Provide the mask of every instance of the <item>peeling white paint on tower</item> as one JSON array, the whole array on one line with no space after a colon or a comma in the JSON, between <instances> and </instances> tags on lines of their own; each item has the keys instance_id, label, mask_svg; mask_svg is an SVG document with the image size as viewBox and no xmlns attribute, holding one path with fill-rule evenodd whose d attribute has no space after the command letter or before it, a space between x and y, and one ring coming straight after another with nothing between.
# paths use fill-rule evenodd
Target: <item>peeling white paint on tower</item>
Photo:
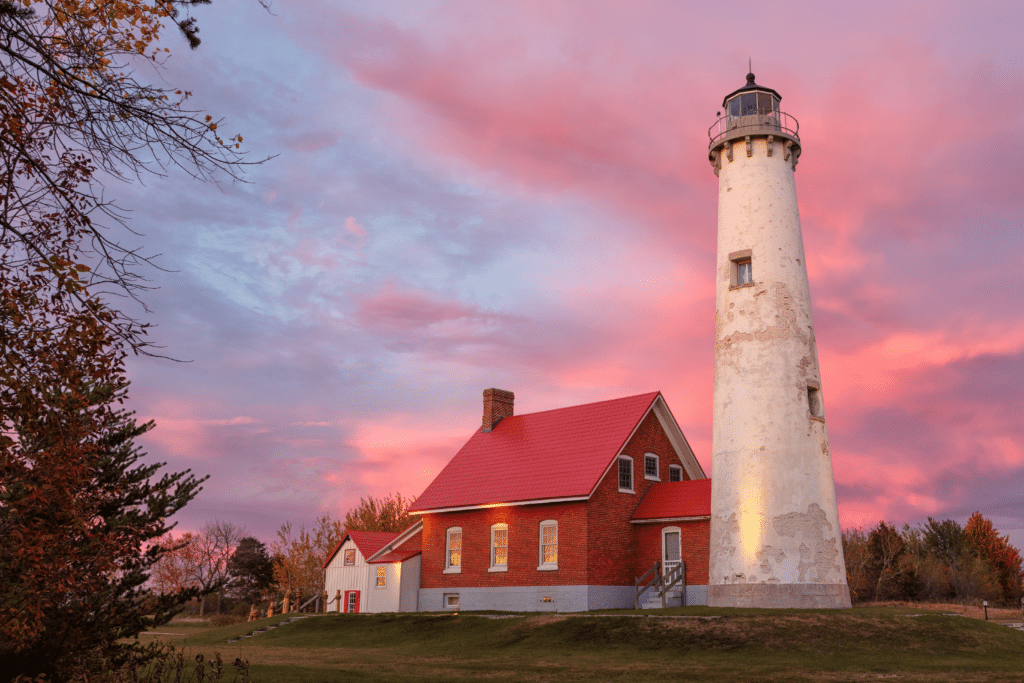
<instances>
[{"instance_id":1,"label":"peeling white paint on tower","mask_svg":"<svg viewBox=\"0 0 1024 683\"><path fill-rule=\"evenodd\" d=\"M718 251L716 273L716 326L709 606L840 608L851 606L841 539L796 193L794 171L801 150L796 120L779 110L779 93L755 83L754 74L747 74L747 85L725 97L725 111L711 130L709 156L719 180Z\"/></svg>"}]
</instances>

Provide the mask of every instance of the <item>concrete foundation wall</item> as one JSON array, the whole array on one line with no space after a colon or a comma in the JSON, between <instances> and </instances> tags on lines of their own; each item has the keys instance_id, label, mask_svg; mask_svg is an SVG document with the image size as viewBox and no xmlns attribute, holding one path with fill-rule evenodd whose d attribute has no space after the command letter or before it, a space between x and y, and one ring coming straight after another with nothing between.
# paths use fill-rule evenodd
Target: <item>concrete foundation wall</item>
<instances>
[{"instance_id":1,"label":"concrete foundation wall","mask_svg":"<svg viewBox=\"0 0 1024 683\"><path fill-rule=\"evenodd\" d=\"M499 588L489 587L465 587L454 589L420 589L419 594L420 611L444 611L444 596L448 594L459 594L460 611L493 610L519 612L543 611L578 612L601 609L633 608L634 594L633 586L553 586L545 587L520 586ZM687 605L706 605L708 586L687 586Z\"/></svg>"},{"instance_id":2,"label":"concrete foundation wall","mask_svg":"<svg viewBox=\"0 0 1024 683\"><path fill-rule=\"evenodd\" d=\"M709 586L709 598L717 605L726 604L737 607L773 608L839 609L852 607L847 584L750 584L746 585L733 584Z\"/></svg>"},{"instance_id":3,"label":"concrete foundation wall","mask_svg":"<svg viewBox=\"0 0 1024 683\"><path fill-rule=\"evenodd\" d=\"M420 589L420 611L444 611L444 594L459 594L460 611L494 610L524 612L538 611L577 612L599 609L632 607L634 595L633 587L613 586L550 586L544 587L525 586L501 587L463 587L455 589Z\"/></svg>"}]
</instances>

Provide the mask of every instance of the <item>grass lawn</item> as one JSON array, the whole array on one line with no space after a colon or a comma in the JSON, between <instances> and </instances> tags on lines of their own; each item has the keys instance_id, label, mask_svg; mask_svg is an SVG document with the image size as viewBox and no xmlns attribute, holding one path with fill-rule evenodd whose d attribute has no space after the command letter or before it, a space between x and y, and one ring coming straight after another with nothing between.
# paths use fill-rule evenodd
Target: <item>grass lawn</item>
<instances>
[{"instance_id":1,"label":"grass lawn","mask_svg":"<svg viewBox=\"0 0 1024 683\"><path fill-rule=\"evenodd\" d=\"M492 681L627 681L701 680L706 681L860 681L892 678L899 681L1024 681L1024 632L952 611L961 607L904 605L859 608L842 611L729 609L698 607L638 612L623 610L594 615L520 615L496 619L480 614L322 615L300 620L231 644L226 641L286 617L219 628L170 624L157 630L191 635L166 638L195 654L220 652L224 660L249 659L255 683L321 681L454 681L482 679Z\"/></svg>"}]
</instances>

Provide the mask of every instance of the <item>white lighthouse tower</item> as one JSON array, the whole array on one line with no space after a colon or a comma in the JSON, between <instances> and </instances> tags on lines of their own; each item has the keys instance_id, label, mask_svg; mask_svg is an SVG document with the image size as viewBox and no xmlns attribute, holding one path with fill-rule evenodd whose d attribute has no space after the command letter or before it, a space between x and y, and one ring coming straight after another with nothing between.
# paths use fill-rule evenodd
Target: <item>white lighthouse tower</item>
<instances>
[{"instance_id":1,"label":"white lighthouse tower","mask_svg":"<svg viewBox=\"0 0 1024 683\"><path fill-rule=\"evenodd\" d=\"M820 375L793 170L801 151L797 120L779 110L780 95L773 90L756 84L751 72L744 87L724 97L724 112L710 131L709 157L719 181L716 287L716 324L709 606L833 608L851 607L839 526Z\"/></svg>"}]
</instances>

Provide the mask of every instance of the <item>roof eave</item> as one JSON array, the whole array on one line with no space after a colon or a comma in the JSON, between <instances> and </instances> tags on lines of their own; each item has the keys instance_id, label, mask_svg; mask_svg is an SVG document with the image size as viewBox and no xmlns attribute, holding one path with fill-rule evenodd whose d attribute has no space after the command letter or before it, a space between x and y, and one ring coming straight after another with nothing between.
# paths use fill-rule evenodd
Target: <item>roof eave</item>
<instances>
[{"instance_id":1,"label":"roof eave","mask_svg":"<svg viewBox=\"0 0 1024 683\"><path fill-rule=\"evenodd\" d=\"M676 517L669 517L645 519L631 519L629 523L636 524L658 523L671 522L684 522L710 520L710 514L708 515Z\"/></svg>"},{"instance_id":2,"label":"roof eave","mask_svg":"<svg viewBox=\"0 0 1024 683\"><path fill-rule=\"evenodd\" d=\"M399 547L422 530L423 523L420 519L402 532L391 541L387 543L365 560L368 563L378 557L393 551Z\"/></svg>"},{"instance_id":3,"label":"roof eave","mask_svg":"<svg viewBox=\"0 0 1024 683\"><path fill-rule=\"evenodd\" d=\"M507 502L469 505L443 508L428 509L419 511L410 511L410 514L418 515L438 513L453 512L502 507L507 507L570 502L588 501L589 495L585 496L578 496Z\"/></svg>"}]
</instances>

